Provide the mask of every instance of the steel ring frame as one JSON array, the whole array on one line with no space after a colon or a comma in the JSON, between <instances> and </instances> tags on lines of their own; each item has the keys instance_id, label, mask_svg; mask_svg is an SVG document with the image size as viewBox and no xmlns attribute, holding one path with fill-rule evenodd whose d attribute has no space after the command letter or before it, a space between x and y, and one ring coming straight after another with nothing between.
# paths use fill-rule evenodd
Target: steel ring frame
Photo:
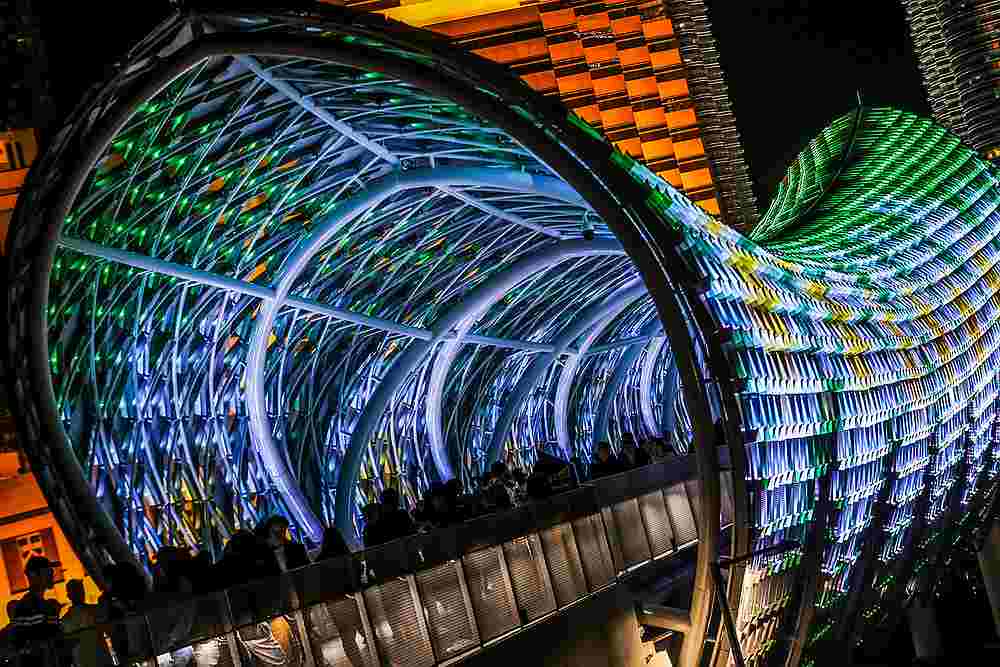
<instances>
[{"instance_id":1,"label":"steel ring frame","mask_svg":"<svg viewBox=\"0 0 1000 667\"><path fill-rule=\"evenodd\" d=\"M737 527L734 548L746 544L746 509L742 503L743 453L735 438L737 412L729 390L728 372L711 318L695 290L695 280L677 250L681 237L642 201L650 193L610 159L615 148L569 123L565 111L530 90L503 67L453 49L424 33L372 15L315 7L307 11L270 11L256 16L302 21L339 34L380 40L431 59L434 65L423 65L364 46L322 39L310 41L271 34L219 33L198 36L138 76L123 67L81 105L30 174L11 226L6 273L8 280L6 307L11 325L5 350L8 380L21 440L56 516L90 571L97 574L102 563L133 558L122 538L93 495L58 416L50 372L46 323L49 277L63 221L99 156L138 105L208 56L249 54L305 58L350 66L393 76L460 104L469 111L508 132L582 194L626 248L650 292L674 352L694 430L696 466L701 487L697 560L691 613L692 631L684 643L683 665L699 662L710 617L712 591L708 564L718 557L720 534L719 462L705 387L696 365L693 340L685 323L687 310L707 340L709 372L722 384L725 407L725 436L733 455ZM199 11L212 12L207 8L174 17L159 30L161 35L185 22L197 33ZM731 577L729 596L734 603L739 599L738 577ZM528 112L527 117L513 111L514 100ZM127 81L124 96L117 89Z\"/></svg>"}]
</instances>

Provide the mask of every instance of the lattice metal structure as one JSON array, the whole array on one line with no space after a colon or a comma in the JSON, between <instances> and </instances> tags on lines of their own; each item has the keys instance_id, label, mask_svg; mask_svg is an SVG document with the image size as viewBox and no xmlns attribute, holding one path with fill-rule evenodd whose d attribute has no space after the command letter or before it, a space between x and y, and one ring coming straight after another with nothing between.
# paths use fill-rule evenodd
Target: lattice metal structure
<instances>
[{"instance_id":1,"label":"lattice metal structure","mask_svg":"<svg viewBox=\"0 0 1000 667\"><path fill-rule=\"evenodd\" d=\"M32 172L12 225L6 270L9 331L5 353L22 436L56 513L89 564L147 555L163 542L217 548L230 532L274 511L287 514L302 538L314 540L329 523L355 534L359 507L387 484L399 487L409 502L434 480L474 476L498 458L530 464L538 442L564 456L585 455L598 438L660 435L693 452L696 463L697 567L683 665L701 664L712 604L708 564L719 556L720 497L718 447L726 447L733 474L733 550L738 553L792 539L800 546L780 557L760 557L730 571L728 597L738 611L742 647L754 664L797 663L833 635L844 645L915 594L932 588L934 567L957 537L975 528L996 485L998 196L996 172L945 129L902 112L861 109L832 123L799 157L751 239L720 223L656 175L494 63L464 54L430 35L373 16L324 7L245 13L204 7L175 16L147 38L81 106ZM714 665L727 662L729 646L710 642Z\"/></svg>"},{"instance_id":2,"label":"lattice metal structure","mask_svg":"<svg viewBox=\"0 0 1000 667\"><path fill-rule=\"evenodd\" d=\"M996 171L940 126L900 111L861 109L840 118L812 142L790 169L773 204L749 239L732 238L731 268L712 279L712 310L732 334L731 358L744 389L741 400L758 546L793 537L803 546L794 553L755 560L745 583L739 619L753 655L786 650L795 659L827 650L826 637L841 646L898 617L899 604L933 586L933 562L976 525L997 480L997 400L1000 378L996 374L998 193ZM796 642L784 650L775 637L794 629Z\"/></svg>"},{"instance_id":3,"label":"lattice metal structure","mask_svg":"<svg viewBox=\"0 0 1000 667\"><path fill-rule=\"evenodd\" d=\"M535 90L558 99L590 125L604 134L623 152L636 159L728 225L747 230L757 221L757 210L704 0L665 2L658 0L567 0L539 3L534 0L496 0L488 4L443 0L346 0L346 6L381 12L394 19L447 36L459 47L509 66Z\"/></svg>"}]
</instances>

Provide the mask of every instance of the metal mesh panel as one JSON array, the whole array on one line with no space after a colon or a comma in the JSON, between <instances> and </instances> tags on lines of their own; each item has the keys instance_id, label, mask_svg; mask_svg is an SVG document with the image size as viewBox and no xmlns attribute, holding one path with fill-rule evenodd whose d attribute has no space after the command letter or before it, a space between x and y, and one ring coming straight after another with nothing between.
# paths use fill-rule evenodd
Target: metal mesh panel
<instances>
[{"instance_id":1,"label":"metal mesh panel","mask_svg":"<svg viewBox=\"0 0 1000 667\"><path fill-rule=\"evenodd\" d=\"M459 566L457 562L447 562L416 574L416 581L420 599L427 619L430 637L438 660L442 661L465 652L479 645L479 636L465 592L465 587L460 578Z\"/></svg>"},{"instance_id":2,"label":"metal mesh panel","mask_svg":"<svg viewBox=\"0 0 1000 667\"><path fill-rule=\"evenodd\" d=\"M529 622L555 610L556 603L549 579L538 535L532 534L504 543L503 548L516 598L519 614L523 622Z\"/></svg>"},{"instance_id":3,"label":"metal mesh panel","mask_svg":"<svg viewBox=\"0 0 1000 667\"><path fill-rule=\"evenodd\" d=\"M615 569L605 532L599 515L595 514L575 520L573 524L578 549L591 592L611 582L615 573Z\"/></svg>"},{"instance_id":4,"label":"metal mesh panel","mask_svg":"<svg viewBox=\"0 0 1000 667\"><path fill-rule=\"evenodd\" d=\"M315 605L305 611L316 667L369 667L375 664L364 628L363 622L355 600L349 596L334 601Z\"/></svg>"},{"instance_id":5,"label":"metal mesh panel","mask_svg":"<svg viewBox=\"0 0 1000 667\"><path fill-rule=\"evenodd\" d=\"M407 579L396 579L365 590L364 594L365 602L374 633L378 652L384 662L408 666L431 665L435 662L432 648L429 639L423 631L423 619L418 617L418 611Z\"/></svg>"},{"instance_id":6,"label":"metal mesh panel","mask_svg":"<svg viewBox=\"0 0 1000 667\"><path fill-rule=\"evenodd\" d=\"M515 628L519 623L516 604L509 584L504 575L504 565L500 551L496 548L488 548L465 555L463 561L469 595L475 614L481 640L486 642Z\"/></svg>"},{"instance_id":7,"label":"metal mesh panel","mask_svg":"<svg viewBox=\"0 0 1000 667\"><path fill-rule=\"evenodd\" d=\"M609 545L616 571L620 572L625 569L624 558L621 546L621 538L618 531L613 512L610 507L603 507L601 510L602 517Z\"/></svg>"},{"instance_id":8,"label":"metal mesh panel","mask_svg":"<svg viewBox=\"0 0 1000 667\"><path fill-rule=\"evenodd\" d=\"M651 555L645 532L636 499L629 499L613 506L612 510L619 537L625 567L630 567L650 559Z\"/></svg>"},{"instance_id":9,"label":"metal mesh panel","mask_svg":"<svg viewBox=\"0 0 1000 667\"><path fill-rule=\"evenodd\" d=\"M731 471L723 471L720 478L721 488L721 523L724 527L734 522L734 497L732 477Z\"/></svg>"},{"instance_id":10,"label":"metal mesh panel","mask_svg":"<svg viewBox=\"0 0 1000 667\"><path fill-rule=\"evenodd\" d=\"M639 505L645 525L649 544L653 555L657 556L673 551L673 533L661 491L658 490L644 495L639 498Z\"/></svg>"},{"instance_id":11,"label":"metal mesh panel","mask_svg":"<svg viewBox=\"0 0 1000 667\"><path fill-rule=\"evenodd\" d=\"M677 547L683 546L697 540L697 530L685 487L681 482L666 489L664 493L667 502L667 506L672 522Z\"/></svg>"},{"instance_id":12,"label":"metal mesh panel","mask_svg":"<svg viewBox=\"0 0 1000 667\"><path fill-rule=\"evenodd\" d=\"M565 606L588 594L587 585L572 529L569 523L563 523L552 527L541 532L541 540L548 564L553 587L559 606Z\"/></svg>"}]
</instances>

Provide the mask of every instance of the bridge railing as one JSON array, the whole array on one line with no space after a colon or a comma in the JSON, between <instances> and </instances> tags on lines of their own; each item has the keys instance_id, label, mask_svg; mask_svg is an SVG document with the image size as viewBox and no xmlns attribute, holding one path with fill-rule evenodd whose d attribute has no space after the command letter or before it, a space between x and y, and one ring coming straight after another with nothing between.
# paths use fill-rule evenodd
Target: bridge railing
<instances>
[{"instance_id":1,"label":"bridge railing","mask_svg":"<svg viewBox=\"0 0 1000 667\"><path fill-rule=\"evenodd\" d=\"M308 667L356 667L389 664L423 667L449 662L484 649L617 583L619 578L653 560L681 552L697 544L698 485L691 457L679 457L585 484L573 490L529 505L399 540L349 556L323 561L273 578L261 579L221 592L172 602L93 632L102 645L116 647L118 664L168 664L226 667L271 664ZM732 522L732 488L728 472L723 472L723 526ZM164 657L172 653L180 662L171 663ZM88 645L81 633L78 651Z\"/></svg>"}]
</instances>

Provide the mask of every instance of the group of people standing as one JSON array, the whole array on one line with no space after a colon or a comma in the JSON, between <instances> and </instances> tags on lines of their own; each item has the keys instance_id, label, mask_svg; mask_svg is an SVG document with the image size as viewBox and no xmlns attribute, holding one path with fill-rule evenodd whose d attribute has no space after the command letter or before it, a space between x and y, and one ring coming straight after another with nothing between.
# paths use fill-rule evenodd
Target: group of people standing
<instances>
[{"instance_id":1,"label":"group of people standing","mask_svg":"<svg viewBox=\"0 0 1000 667\"><path fill-rule=\"evenodd\" d=\"M27 561L25 570L30 590L7 607L11 623L3 632L8 647L19 653L21 666L71 664L81 667L106 667L123 664L121 657L150 652L144 627L135 631L120 621L202 594L229 589L254 580L273 576L317 562L350 554L349 546L335 527L327 528L319 554L312 560L305 546L291 539L288 519L274 515L259 524L254 531L236 530L230 537L219 560L213 563L206 551L194 554L186 548L162 547L155 556L151 589L143 572L131 562L110 564L103 573L108 586L96 604L88 604L82 580L70 580L65 586L71 606L62 614L61 603L45 596L53 586L56 563L37 555ZM639 443L627 434L617 456L608 442L600 442L588 467L575 458L567 462L539 447L531 472L509 469L505 463L497 462L466 492L456 479L431 485L412 513L402 505L399 493L390 487L383 491L380 502L364 506L364 546L369 547L507 509L573 488L583 481L617 474L651 463L656 443ZM198 656L199 651L219 651L218 645L209 642L164 654L158 660L160 666L218 663L218 656ZM180 645L190 634L193 621L181 612L170 617L153 641L165 646ZM260 637L247 640L246 644L276 659L290 650L270 630ZM343 646L352 662L361 658L351 632L343 633Z\"/></svg>"},{"instance_id":2,"label":"group of people standing","mask_svg":"<svg viewBox=\"0 0 1000 667\"><path fill-rule=\"evenodd\" d=\"M157 610L168 610L162 627L152 629L155 641L167 646L183 642L190 633L193 618L186 614L190 605L180 605L173 611L172 602L181 602L193 596L222 590L308 565L312 562L304 545L290 539L288 520L280 515L264 520L254 531L236 530L227 542L221 559L213 563L204 551L193 555L189 549L167 546L158 550L153 566L152 588L140 569L132 563L120 562L108 566L103 572L107 587L95 605L88 603L83 582L77 579L66 582L67 595L71 604L64 614L60 602L45 595L53 588L55 569L60 565L40 556L30 557L24 569L30 587L23 597L8 604L9 624L3 631L7 652L17 656L19 667L70 665L81 667L109 667L122 664L125 656L147 653L150 647L146 628L121 622L128 617ZM349 554L347 543L335 528L328 528L316 561ZM170 652L157 659L160 665L188 665L198 650L219 650L209 644ZM275 645L265 648L273 655L289 650L274 636L266 639ZM199 660L197 664L215 664L212 660Z\"/></svg>"},{"instance_id":3,"label":"group of people standing","mask_svg":"<svg viewBox=\"0 0 1000 667\"><path fill-rule=\"evenodd\" d=\"M508 509L570 489L585 481L622 473L628 470L650 464L653 460L653 451L660 457L666 450L665 443L639 442L630 434L624 434L619 455L614 453L610 443L605 441L598 444L592 461L585 467L576 456L568 461L548 452L543 442L537 446L535 463L528 472L509 468L505 462L495 462L483 476L473 480L471 490L466 491L457 479L432 484L411 513L402 506L399 492L392 488L385 488L379 503L371 503L363 508L365 546L370 547L420 532L428 531Z\"/></svg>"}]
</instances>

